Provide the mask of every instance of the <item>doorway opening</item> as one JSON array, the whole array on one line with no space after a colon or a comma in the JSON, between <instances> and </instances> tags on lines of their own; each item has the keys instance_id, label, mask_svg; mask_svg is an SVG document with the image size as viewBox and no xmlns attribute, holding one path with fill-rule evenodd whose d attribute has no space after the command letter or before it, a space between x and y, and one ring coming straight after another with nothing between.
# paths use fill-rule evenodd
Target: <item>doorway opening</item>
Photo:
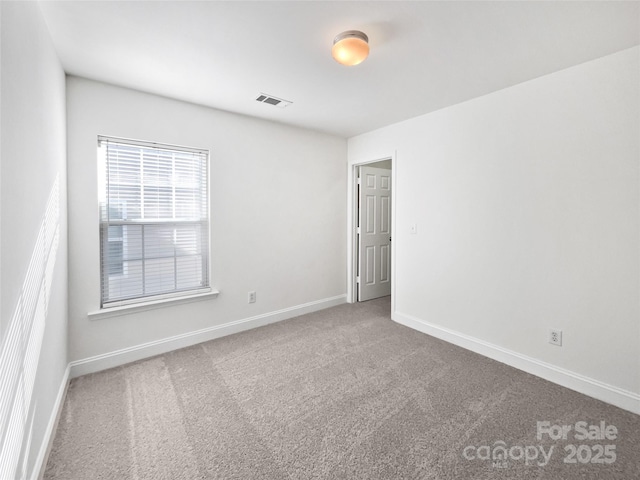
<instances>
[{"instance_id":1,"label":"doorway opening","mask_svg":"<svg viewBox=\"0 0 640 480\"><path fill-rule=\"evenodd\" d=\"M350 173L352 182L351 207L350 250L351 256L348 295L349 302L359 302L391 295L393 303L392 289L393 281L393 259L394 255L392 246L393 224L393 162L391 157L386 159L352 165Z\"/></svg>"}]
</instances>

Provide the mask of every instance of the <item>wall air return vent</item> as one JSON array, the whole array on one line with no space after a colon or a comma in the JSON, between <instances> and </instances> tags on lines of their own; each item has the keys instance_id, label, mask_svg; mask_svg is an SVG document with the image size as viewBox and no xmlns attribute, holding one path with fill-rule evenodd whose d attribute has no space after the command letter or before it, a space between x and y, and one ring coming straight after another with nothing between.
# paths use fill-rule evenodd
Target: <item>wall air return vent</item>
<instances>
[{"instance_id":1,"label":"wall air return vent","mask_svg":"<svg viewBox=\"0 0 640 480\"><path fill-rule=\"evenodd\" d=\"M280 108L284 108L292 104L293 102L269 95L268 94L260 93L256 100L257 101L263 103L272 105Z\"/></svg>"}]
</instances>

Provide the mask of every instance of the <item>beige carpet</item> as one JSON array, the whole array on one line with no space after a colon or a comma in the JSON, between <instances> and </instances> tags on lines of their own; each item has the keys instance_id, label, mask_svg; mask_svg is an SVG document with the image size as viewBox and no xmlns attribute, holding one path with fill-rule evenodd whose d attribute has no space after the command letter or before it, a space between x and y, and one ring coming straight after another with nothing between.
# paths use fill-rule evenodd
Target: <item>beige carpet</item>
<instances>
[{"instance_id":1,"label":"beige carpet","mask_svg":"<svg viewBox=\"0 0 640 480\"><path fill-rule=\"evenodd\" d=\"M74 480L111 479L236 479L240 480L335 479L640 479L640 417L571 391L391 322L389 298L353 305L345 305L191 347L115 369L78 378L71 382L45 474L45 479ZM582 421L594 428L602 421L617 428L616 439L576 440L575 424ZM537 421L558 425L571 425L567 440L536 437ZM506 457L491 459L499 446L506 446Z\"/></svg>"}]
</instances>

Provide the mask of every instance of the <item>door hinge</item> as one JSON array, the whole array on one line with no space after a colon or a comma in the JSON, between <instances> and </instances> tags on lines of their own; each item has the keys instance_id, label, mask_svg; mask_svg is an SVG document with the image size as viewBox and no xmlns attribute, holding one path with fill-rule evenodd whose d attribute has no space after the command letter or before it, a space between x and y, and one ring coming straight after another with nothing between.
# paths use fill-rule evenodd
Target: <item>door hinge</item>
<instances>
[{"instance_id":1,"label":"door hinge","mask_svg":"<svg viewBox=\"0 0 640 480\"><path fill-rule=\"evenodd\" d=\"M358 234L362 233L361 232L361 227L357 227L356 232Z\"/></svg>"},{"instance_id":2,"label":"door hinge","mask_svg":"<svg viewBox=\"0 0 640 480\"><path fill-rule=\"evenodd\" d=\"M361 183L361 179L359 176L357 179L357 184L360 185Z\"/></svg>"},{"instance_id":3,"label":"door hinge","mask_svg":"<svg viewBox=\"0 0 640 480\"><path fill-rule=\"evenodd\" d=\"M357 276L356 279L356 283L360 283L360 276Z\"/></svg>"}]
</instances>

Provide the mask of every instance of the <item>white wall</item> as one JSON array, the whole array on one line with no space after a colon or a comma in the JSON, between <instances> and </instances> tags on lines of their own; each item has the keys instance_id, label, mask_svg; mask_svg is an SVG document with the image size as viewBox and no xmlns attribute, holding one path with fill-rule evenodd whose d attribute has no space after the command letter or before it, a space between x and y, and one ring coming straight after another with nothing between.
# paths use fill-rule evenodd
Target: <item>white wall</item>
<instances>
[{"instance_id":1,"label":"white wall","mask_svg":"<svg viewBox=\"0 0 640 480\"><path fill-rule=\"evenodd\" d=\"M390 156L395 152L396 231L394 235L396 292L394 319L439 336L566 383L578 379L582 389L603 398L640 413L639 209L640 109L639 47L635 47L479 98L350 139L347 146L350 164ZM561 348L546 343L550 327L564 331L564 344ZM418 235L409 235L409 225L417 223Z\"/></svg>"},{"instance_id":2,"label":"white wall","mask_svg":"<svg viewBox=\"0 0 640 480\"><path fill-rule=\"evenodd\" d=\"M0 235L0 328L2 348L0 356L0 479L29 478L39 471L66 380L67 356L67 272L65 76L52 45L38 5L32 2L0 2L1 18L1 102Z\"/></svg>"},{"instance_id":3,"label":"white wall","mask_svg":"<svg viewBox=\"0 0 640 480\"><path fill-rule=\"evenodd\" d=\"M69 200L70 358L78 361L254 317L336 297L343 303L346 286L345 245L346 140L339 138L194 105L74 77L67 77ZM87 313L99 310L99 261L96 140L101 134L211 149L211 197L213 286L221 291L219 298L109 318L89 319ZM251 290L257 291L257 303L247 304L247 294Z\"/></svg>"}]
</instances>

